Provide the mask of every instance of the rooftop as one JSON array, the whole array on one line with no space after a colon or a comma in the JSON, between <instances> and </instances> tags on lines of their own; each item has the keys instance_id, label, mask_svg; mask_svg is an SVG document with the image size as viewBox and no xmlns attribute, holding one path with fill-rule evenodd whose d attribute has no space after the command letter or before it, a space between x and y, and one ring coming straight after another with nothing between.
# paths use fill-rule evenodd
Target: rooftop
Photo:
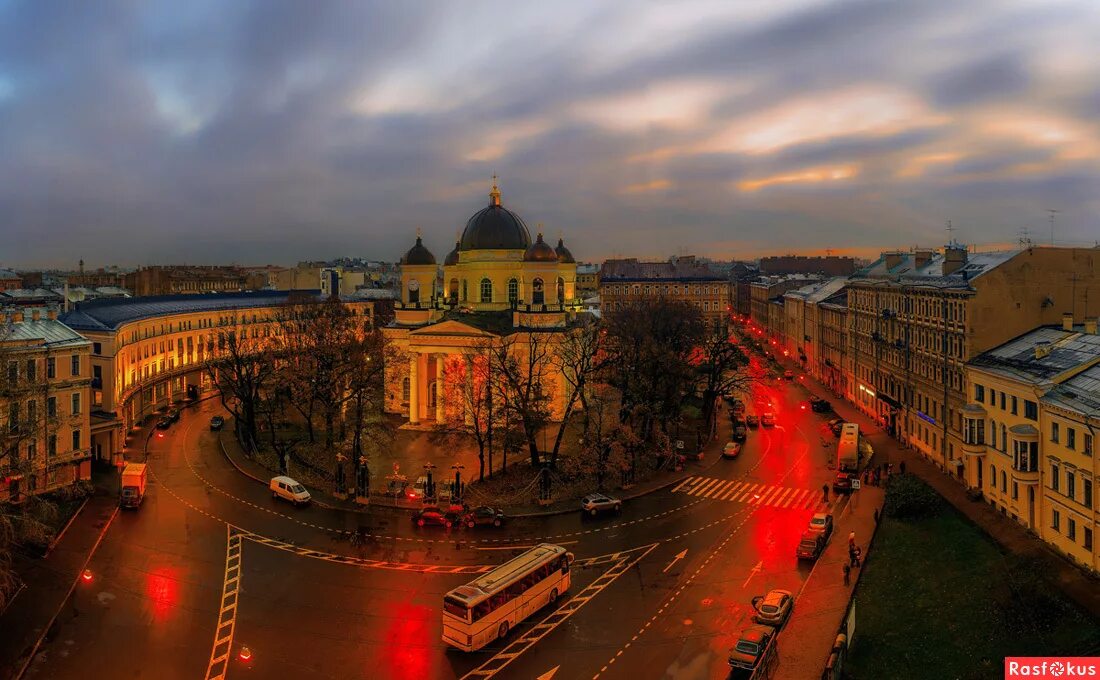
<instances>
[{"instance_id":1,"label":"rooftop","mask_svg":"<svg viewBox=\"0 0 1100 680\"><path fill-rule=\"evenodd\" d=\"M1063 408L1074 410L1092 417L1100 417L1100 365L1094 365L1053 388L1043 397L1043 401Z\"/></svg>"},{"instance_id":2,"label":"rooftop","mask_svg":"<svg viewBox=\"0 0 1100 680\"><path fill-rule=\"evenodd\" d=\"M1034 384L1055 380L1058 376L1088 364L1100 362L1100 335L1085 333L1083 325L1078 325L1068 332L1060 326L1043 326L1024 334L974 358L969 364L983 371L1011 378L1018 381ZM1037 355L1036 348L1042 348Z\"/></svg>"},{"instance_id":3,"label":"rooftop","mask_svg":"<svg viewBox=\"0 0 1100 680\"><path fill-rule=\"evenodd\" d=\"M967 251L965 260L960 268L947 275L943 275L945 256L943 252L927 250L883 253L877 260L853 274L851 279L885 279L907 284L943 288L969 287L969 281L979 277L1011 259L1023 251L1019 249L975 253Z\"/></svg>"},{"instance_id":4,"label":"rooftop","mask_svg":"<svg viewBox=\"0 0 1100 680\"><path fill-rule=\"evenodd\" d=\"M19 344L42 345L53 347L62 347L77 346L90 343L87 339L59 320L46 318L44 313L39 319L34 320L28 311L22 322L13 322L11 317L0 319L0 341L7 342L13 341Z\"/></svg>"},{"instance_id":5,"label":"rooftop","mask_svg":"<svg viewBox=\"0 0 1100 680\"><path fill-rule=\"evenodd\" d=\"M672 259L665 261L644 262L634 258L606 260L600 270L601 281L665 280L690 281L727 281L727 276L713 270L706 264L697 260L692 256L670 258Z\"/></svg>"}]
</instances>

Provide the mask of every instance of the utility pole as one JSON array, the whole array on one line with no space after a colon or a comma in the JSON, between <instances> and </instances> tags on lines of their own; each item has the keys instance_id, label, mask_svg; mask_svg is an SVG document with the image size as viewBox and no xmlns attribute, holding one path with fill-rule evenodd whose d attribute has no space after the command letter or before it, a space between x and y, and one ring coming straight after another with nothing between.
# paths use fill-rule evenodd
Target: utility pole
<instances>
[{"instance_id":1,"label":"utility pole","mask_svg":"<svg viewBox=\"0 0 1100 680\"><path fill-rule=\"evenodd\" d=\"M1049 216L1050 227L1051 237L1050 242L1052 246L1055 244L1054 234L1055 228L1055 218L1056 214L1060 213L1061 211L1057 209L1047 209Z\"/></svg>"}]
</instances>

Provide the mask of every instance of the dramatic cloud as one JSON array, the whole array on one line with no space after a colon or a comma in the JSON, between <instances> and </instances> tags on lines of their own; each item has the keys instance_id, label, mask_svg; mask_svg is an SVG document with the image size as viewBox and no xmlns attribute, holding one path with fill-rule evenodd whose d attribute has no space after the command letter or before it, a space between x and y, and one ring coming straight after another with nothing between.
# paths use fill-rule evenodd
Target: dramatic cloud
<instances>
[{"instance_id":1,"label":"dramatic cloud","mask_svg":"<svg viewBox=\"0 0 1100 680\"><path fill-rule=\"evenodd\" d=\"M956 238L978 245L1012 243L1024 230L1049 241L1046 208L1058 208L1057 241L1092 244L1100 235L1100 74L1100 4L1089 0L1001 0L896 2L831 0L513 3L504 2L312 3L293 0L86 3L0 0L0 266L18 267L185 262L281 263L346 256L396 260L420 229L441 258L467 217L485 203L490 174L500 174L505 203L552 236L562 234L579 258L686 253L737 258L798 249L865 253L883 247L940 244L949 218Z\"/></svg>"}]
</instances>

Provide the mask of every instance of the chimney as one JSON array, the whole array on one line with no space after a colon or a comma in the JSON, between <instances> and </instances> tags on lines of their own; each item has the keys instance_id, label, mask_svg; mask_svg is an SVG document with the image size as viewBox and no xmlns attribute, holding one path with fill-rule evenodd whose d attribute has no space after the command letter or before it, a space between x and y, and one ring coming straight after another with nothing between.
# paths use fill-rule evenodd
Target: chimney
<instances>
[{"instance_id":1,"label":"chimney","mask_svg":"<svg viewBox=\"0 0 1100 680\"><path fill-rule=\"evenodd\" d=\"M1042 359L1049 355L1051 351L1051 343L1048 341L1038 341L1035 346L1034 351L1034 355L1036 360Z\"/></svg>"},{"instance_id":2,"label":"chimney","mask_svg":"<svg viewBox=\"0 0 1100 680\"><path fill-rule=\"evenodd\" d=\"M47 319L52 320L56 320L58 316L57 309L52 307L47 310Z\"/></svg>"},{"instance_id":3,"label":"chimney","mask_svg":"<svg viewBox=\"0 0 1100 680\"><path fill-rule=\"evenodd\" d=\"M947 276L962 268L967 262L967 252L966 248L958 245L947 245L944 249L943 275Z\"/></svg>"},{"instance_id":4,"label":"chimney","mask_svg":"<svg viewBox=\"0 0 1100 680\"><path fill-rule=\"evenodd\" d=\"M65 281L63 292L64 301L63 299L64 311L67 312L69 311L69 284L67 280Z\"/></svg>"},{"instance_id":5,"label":"chimney","mask_svg":"<svg viewBox=\"0 0 1100 680\"><path fill-rule=\"evenodd\" d=\"M902 263L902 254L898 252L887 252L882 255L885 260L885 262L887 269L892 269Z\"/></svg>"},{"instance_id":6,"label":"chimney","mask_svg":"<svg viewBox=\"0 0 1100 680\"><path fill-rule=\"evenodd\" d=\"M32 311L32 321L36 322L40 320L40 311L39 309L35 309L33 310Z\"/></svg>"},{"instance_id":7,"label":"chimney","mask_svg":"<svg viewBox=\"0 0 1100 680\"><path fill-rule=\"evenodd\" d=\"M1064 312L1062 315L1062 329L1068 332L1073 330L1074 321L1072 313L1068 312Z\"/></svg>"},{"instance_id":8,"label":"chimney","mask_svg":"<svg viewBox=\"0 0 1100 680\"><path fill-rule=\"evenodd\" d=\"M919 270L930 262L934 254L933 250L916 250L914 253L914 267Z\"/></svg>"},{"instance_id":9,"label":"chimney","mask_svg":"<svg viewBox=\"0 0 1100 680\"><path fill-rule=\"evenodd\" d=\"M19 324L23 323L24 319L24 315L22 311L14 311L11 315L11 322L14 324Z\"/></svg>"},{"instance_id":10,"label":"chimney","mask_svg":"<svg viewBox=\"0 0 1100 680\"><path fill-rule=\"evenodd\" d=\"M1098 331L1098 321L1097 317L1093 317L1085 320L1085 331L1087 334L1096 335Z\"/></svg>"}]
</instances>

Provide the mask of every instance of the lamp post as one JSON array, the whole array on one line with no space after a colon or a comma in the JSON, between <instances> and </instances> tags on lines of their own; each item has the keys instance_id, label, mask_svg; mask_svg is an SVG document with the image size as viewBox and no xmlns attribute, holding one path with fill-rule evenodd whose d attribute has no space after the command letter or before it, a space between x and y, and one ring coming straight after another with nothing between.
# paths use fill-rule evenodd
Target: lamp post
<instances>
[{"instance_id":1,"label":"lamp post","mask_svg":"<svg viewBox=\"0 0 1100 680\"><path fill-rule=\"evenodd\" d=\"M360 504L369 504L369 499L370 475L367 456L361 454L358 459L358 465L356 479L356 502Z\"/></svg>"},{"instance_id":2,"label":"lamp post","mask_svg":"<svg viewBox=\"0 0 1100 680\"><path fill-rule=\"evenodd\" d=\"M435 498L435 493L432 470L436 467L434 464L429 462L423 466L426 471L425 500Z\"/></svg>"},{"instance_id":3,"label":"lamp post","mask_svg":"<svg viewBox=\"0 0 1100 680\"><path fill-rule=\"evenodd\" d=\"M460 472L465 466L457 463L451 465L451 469L454 470L454 480L452 488L452 504L460 504L462 495L461 472Z\"/></svg>"},{"instance_id":4,"label":"lamp post","mask_svg":"<svg viewBox=\"0 0 1100 680\"><path fill-rule=\"evenodd\" d=\"M335 472L335 487L334 496L342 500L347 498L347 494L345 490L345 478L344 463L347 457L337 452L336 459L337 464Z\"/></svg>"}]
</instances>

